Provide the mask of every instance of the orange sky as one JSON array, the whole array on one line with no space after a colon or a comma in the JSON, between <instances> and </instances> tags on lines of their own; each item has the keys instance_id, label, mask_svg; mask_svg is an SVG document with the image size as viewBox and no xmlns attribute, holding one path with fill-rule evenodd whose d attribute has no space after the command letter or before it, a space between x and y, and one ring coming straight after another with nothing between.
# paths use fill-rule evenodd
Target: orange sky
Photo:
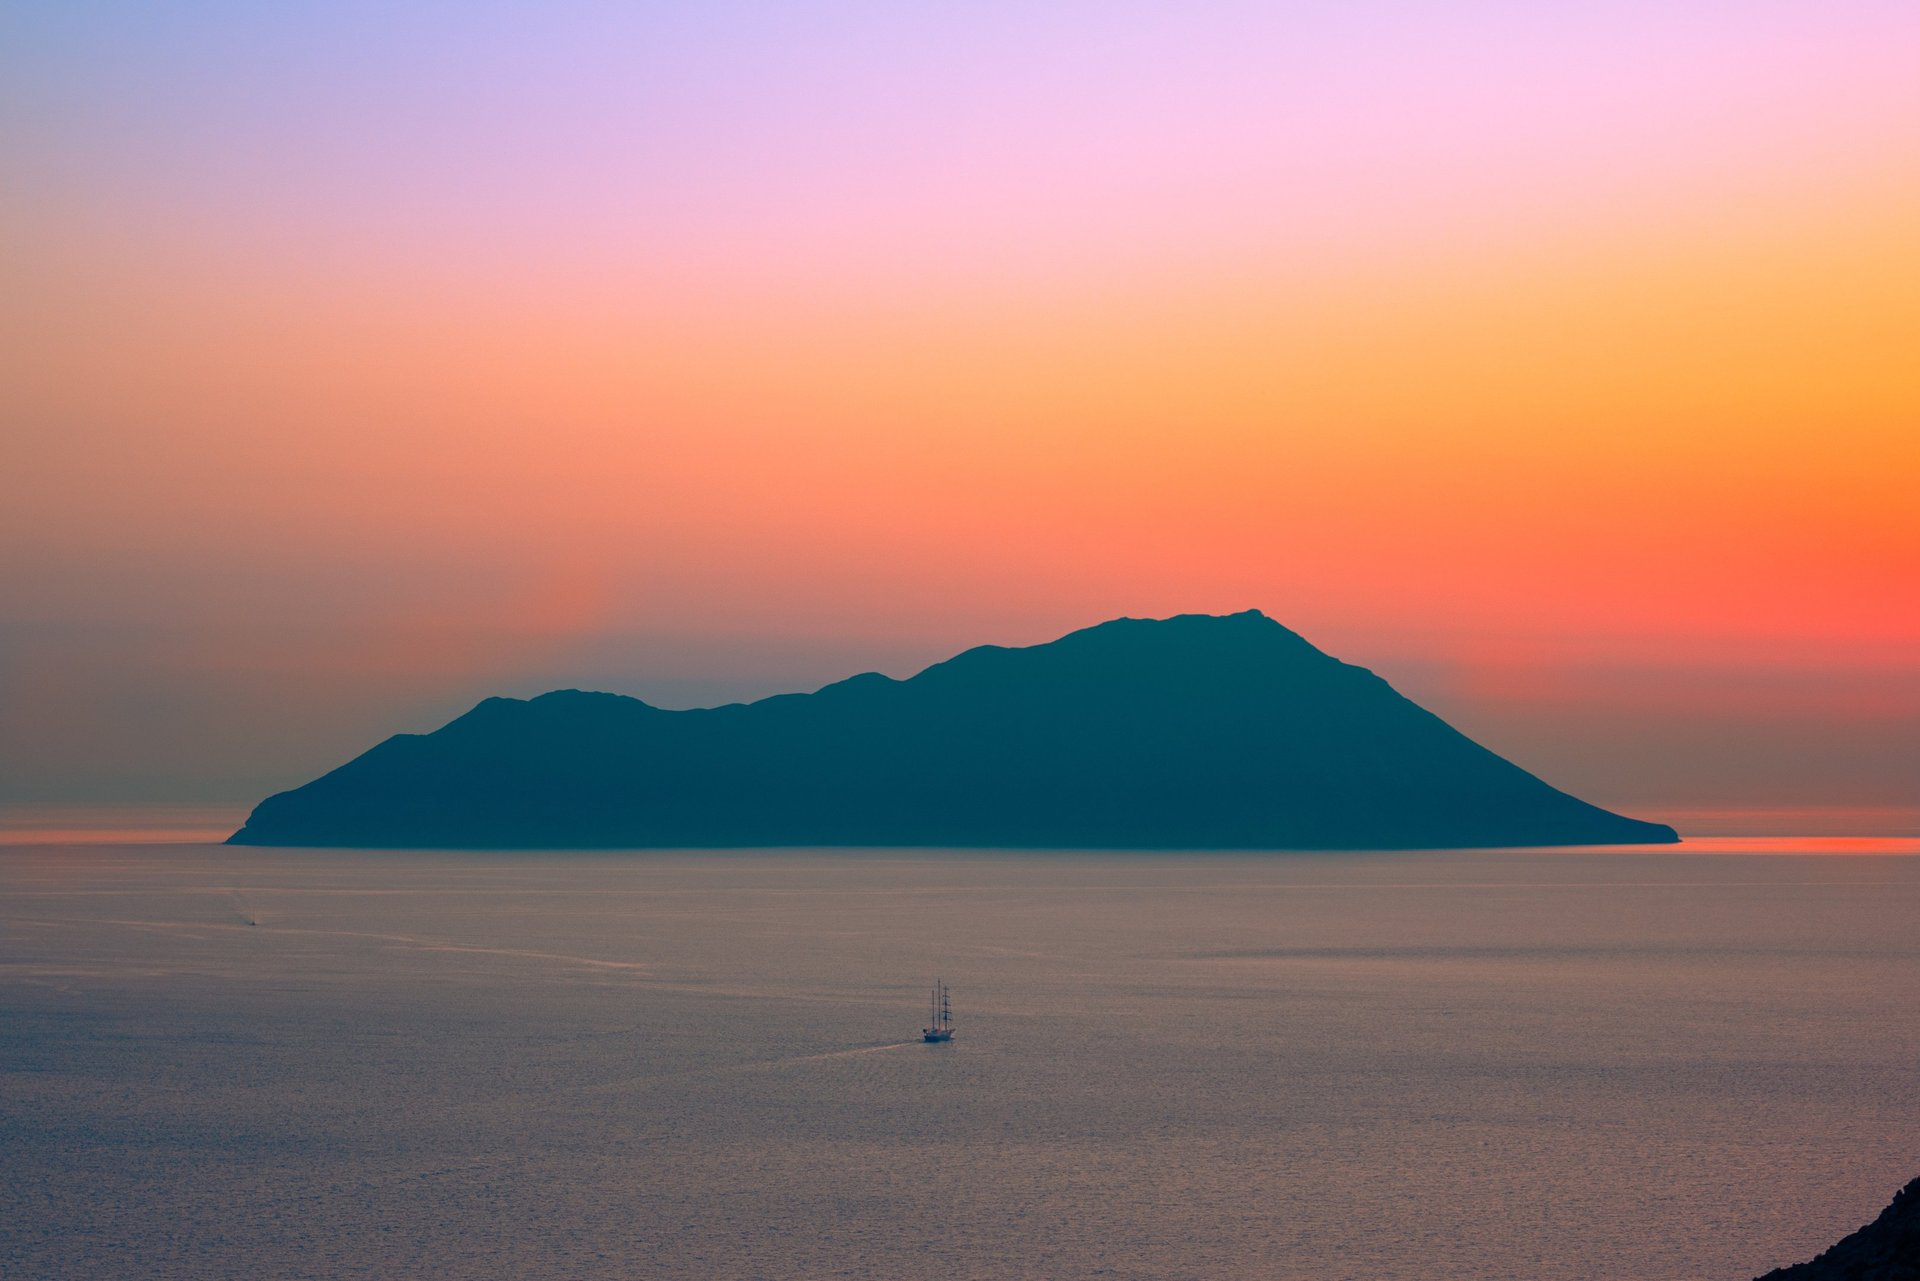
<instances>
[{"instance_id":1,"label":"orange sky","mask_svg":"<svg viewBox=\"0 0 1920 1281\"><path fill-rule=\"evenodd\" d=\"M105 151L130 100L56 64L96 37L49 29L7 135L29 178L3 214L0 681L14 706L0 752L24 761L57 725L79 780L87 735L127 734L160 689L339 723L311 763L390 730L394 698L427 720L499 685L596 680L667 701L930 660L973 642L1033 642L1109 616L1260 607L1354 662L1437 675L1419 690L1536 748L1501 705L1561 707L1568 734L1594 733L1579 692L1648 672L1644 714L1888 734L1867 774L1917 740L1920 633L1920 162L1920 101L1871 23L1803 19L1782 7L1742 46L1708 24L1670 29L1672 67L1641 67L1631 25L1668 21L1634 8L1609 44L1576 29L1522 31L1485 92L1474 68L1328 25L1288 37L1376 50L1428 96L1401 115L1357 116L1367 87L1318 70L1306 88L1268 90L1254 59L1215 90L1201 36L1159 88L1175 114L1135 112L1119 75L1157 64L1119 44L1059 85L1019 79L1007 119L973 116L960 73L899 106L911 124L947 128L944 169L848 103L810 101L786 133L638 133L670 159L534 173L553 153L508 133L480 158L447 148L494 117L402 115L392 138L316 122L345 90L316 63L305 98L246 117L211 112L289 48L264 24L226 65L154 61L153 87L194 70L213 88L156 125L141 157ZM205 714L206 781L179 786L216 800L260 726L238 713ZM529 109L588 130L587 103L562 96ZM111 792L35 766L35 794ZM1031 69L984 43L981 68L1017 78ZM122 696L101 700L103 674L144 672ZM1687 671L1739 671L1694 699ZM1594 777L1631 793L1636 777L1593 765Z\"/></svg>"},{"instance_id":2,"label":"orange sky","mask_svg":"<svg viewBox=\"0 0 1920 1281\"><path fill-rule=\"evenodd\" d=\"M155 556L202 568L280 562L291 572L374 561L475 571L434 589L490 625L555 629L684 622L913 630L912 611L1072 620L1105 611L1264 601L1326 619L1514 637L1622 635L1698 657L1778 642L1883 654L1919 639L1920 524L1904 494L1920 470L1920 390L1907 340L1920 328L1920 186L1727 223L1283 277L1259 272L1106 282L1097 288L923 299L780 297L716 317L693 302L566 293L402 290L386 279L139 278L136 264L94 263L46 282L10 381L26 485L9 494L9 533L51 570Z\"/></svg>"}]
</instances>

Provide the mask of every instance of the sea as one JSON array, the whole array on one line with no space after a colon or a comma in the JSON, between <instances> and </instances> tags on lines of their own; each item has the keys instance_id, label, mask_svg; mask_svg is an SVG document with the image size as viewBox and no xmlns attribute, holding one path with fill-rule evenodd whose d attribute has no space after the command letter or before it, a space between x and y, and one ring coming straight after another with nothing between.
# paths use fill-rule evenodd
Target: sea
<instances>
[{"instance_id":1,"label":"sea","mask_svg":"<svg viewBox=\"0 0 1920 1281\"><path fill-rule=\"evenodd\" d=\"M1649 848L1347 853L1149 853L845 850L474 853L223 847L224 823L102 826L15 823L0 842L0 1275L9 1278L1213 1278L1737 1281L1810 1256L1874 1216L1920 1168L1920 839L1744 833ZM952 986L956 1039L922 1042L934 980Z\"/></svg>"}]
</instances>

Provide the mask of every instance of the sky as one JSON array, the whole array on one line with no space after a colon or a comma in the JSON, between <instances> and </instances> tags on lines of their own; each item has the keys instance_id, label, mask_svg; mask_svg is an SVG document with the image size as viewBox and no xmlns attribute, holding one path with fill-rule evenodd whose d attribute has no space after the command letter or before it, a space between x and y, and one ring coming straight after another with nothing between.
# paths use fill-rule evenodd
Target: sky
<instances>
[{"instance_id":1,"label":"sky","mask_svg":"<svg viewBox=\"0 0 1920 1281\"><path fill-rule=\"evenodd\" d=\"M1106 618L1260 608L1562 787L1620 807L1920 805L1920 8L1908 3L1281 4L132 4L12 2L0 9L0 804L248 802L332 767L392 732L430 730L484 696L579 684L686 707L809 687L872 667L900 676L976 643L1031 644Z\"/></svg>"}]
</instances>

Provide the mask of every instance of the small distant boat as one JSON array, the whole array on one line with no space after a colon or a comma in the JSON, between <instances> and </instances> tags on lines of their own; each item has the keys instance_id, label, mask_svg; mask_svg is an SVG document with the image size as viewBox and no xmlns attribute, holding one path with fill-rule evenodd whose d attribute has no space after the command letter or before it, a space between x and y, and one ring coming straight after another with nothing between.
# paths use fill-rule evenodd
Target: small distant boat
<instances>
[{"instance_id":1,"label":"small distant boat","mask_svg":"<svg viewBox=\"0 0 1920 1281\"><path fill-rule=\"evenodd\" d=\"M954 1033L949 989L944 981L936 980L931 993L929 1026L923 1028L923 1040L930 1043L951 1041Z\"/></svg>"}]
</instances>

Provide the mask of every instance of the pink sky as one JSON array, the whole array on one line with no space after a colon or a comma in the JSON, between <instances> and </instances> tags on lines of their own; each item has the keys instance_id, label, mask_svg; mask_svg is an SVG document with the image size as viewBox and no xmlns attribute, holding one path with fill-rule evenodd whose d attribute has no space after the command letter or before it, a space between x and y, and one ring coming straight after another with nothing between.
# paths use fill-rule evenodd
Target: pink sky
<instances>
[{"instance_id":1,"label":"pink sky","mask_svg":"<svg viewBox=\"0 0 1920 1281\"><path fill-rule=\"evenodd\" d=\"M1551 781L1605 803L1920 803L1920 526L1910 494L1920 463L1920 77L1920 12L1908 5L1597 5L1573 12L1495 5L980 6L950 13L861 5L600 7L14 6L0 22L0 281L0 800L243 800L312 775L393 731L428 729L486 694L586 683L677 705L805 686L874 666L900 674L973 643L1031 643L1107 617L1258 607L1389 680Z\"/></svg>"}]
</instances>

